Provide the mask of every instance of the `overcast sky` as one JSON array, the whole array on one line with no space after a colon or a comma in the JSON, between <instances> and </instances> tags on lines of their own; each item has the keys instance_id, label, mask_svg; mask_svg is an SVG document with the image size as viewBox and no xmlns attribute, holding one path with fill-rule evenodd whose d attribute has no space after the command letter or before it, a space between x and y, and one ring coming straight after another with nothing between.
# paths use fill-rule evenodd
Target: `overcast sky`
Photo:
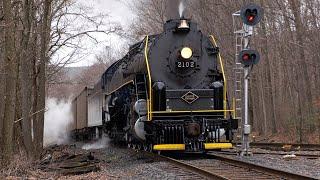
<instances>
[{"instance_id":1,"label":"overcast sky","mask_svg":"<svg viewBox=\"0 0 320 180\"><path fill-rule=\"evenodd\" d=\"M127 25L125 24L131 20L132 20L134 14L133 13L127 5L126 5L124 0L80 0L81 3L89 6L94 8L95 12L98 13L104 13L108 14L113 18L111 19L117 21L121 22L122 25Z\"/></svg>"},{"instance_id":2,"label":"overcast sky","mask_svg":"<svg viewBox=\"0 0 320 180\"><path fill-rule=\"evenodd\" d=\"M134 18L134 13L130 9L125 3L127 1L121 0L76 0L80 3L88 7L92 7L92 12L95 14L107 14L111 17L105 20L107 21L116 22L121 24L124 29L128 29L128 25ZM115 47L116 48L122 47L126 43L124 38L120 38L115 35L110 35L108 36L104 34L99 34L95 36L102 42L97 45L92 45L91 49L90 54L81 60L81 61L71 65L72 66L87 66L93 63L95 59L95 55L101 53L106 46L110 46L111 48Z\"/></svg>"}]
</instances>

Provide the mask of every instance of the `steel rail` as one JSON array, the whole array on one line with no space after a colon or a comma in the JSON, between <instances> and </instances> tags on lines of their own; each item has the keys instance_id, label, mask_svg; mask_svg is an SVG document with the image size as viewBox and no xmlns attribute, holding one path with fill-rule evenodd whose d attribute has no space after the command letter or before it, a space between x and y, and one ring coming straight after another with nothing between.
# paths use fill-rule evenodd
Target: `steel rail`
<instances>
[{"instance_id":1,"label":"steel rail","mask_svg":"<svg viewBox=\"0 0 320 180\"><path fill-rule=\"evenodd\" d=\"M229 166L238 167L236 168L244 169L248 174L244 176L246 177L250 176L250 177L259 179L260 178L255 176L257 172L270 177L278 179L293 179L304 180L315 179L315 178L305 175L298 174L285 171L273 168L263 166L231 158L213 153L207 153L204 160L216 160L220 161L225 164L229 164ZM216 172L211 169L210 164L206 164L196 165L192 164L191 165L192 161L186 162L183 160L178 160L174 158L157 154L151 153L152 152L140 151L145 155L155 160L165 161L179 168L183 169L188 170L193 173L200 175L207 179L236 179L235 176L237 177L235 168L227 168L222 171ZM233 174L231 177L227 174ZM239 178L243 175L239 174ZM219 166L215 167L219 169ZM249 173L253 173L251 176Z\"/></svg>"},{"instance_id":2,"label":"steel rail","mask_svg":"<svg viewBox=\"0 0 320 180\"><path fill-rule=\"evenodd\" d=\"M182 169L185 169L202 176L207 179L227 180L229 180L230 179L223 176L217 174L206 170L181 161L177 160L173 158L157 154L155 154L150 152L142 151L143 154L157 160L164 161L168 162Z\"/></svg>"},{"instance_id":3,"label":"steel rail","mask_svg":"<svg viewBox=\"0 0 320 180\"><path fill-rule=\"evenodd\" d=\"M302 149L319 149L320 151L320 144L307 144L291 143L261 143L253 142L249 144L253 147L265 147L269 148L270 147L281 148L286 145L291 145L292 147L292 149L300 147Z\"/></svg>"},{"instance_id":4,"label":"steel rail","mask_svg":"<svg viewBox=\"0 0 320 180\"><path fill-rule=\"evenodd\" d=\"M273 155L277 155L282 156L291 154L288 152L266 152L252 151L253 154L262 154ZM320 154L300 154L294 153L294 155L299 157L300 155L300 157L313 158L320 158ZM220 151L222 152L218 152L218 154L225 155L238 155L238 153L236 152L224 151Z\"/></svg>"},{"instance_id":5,"label":"steel rail","mask_svg":"<svg viewBox=\"0 0 320 180\"><path fill-rule=\"evenodd\" d=\"M297 179L302 180L306 179L307 180L311 179L315 179L315 178L308 176L295 173L293 173L277 169L263 166L251 163L233 159L228 157L223 156L211 153L207 154L208 157L230 163L230 164L235 165L240 167L244 167L250 169L256 170L264 173L268 173L272 175L279 176L280 178Z\"/></svg>"},{"instance_id":6,"label":"steel rail","mask_svg":"<svg viewBox=\"0 0 320 180\"><path fill-rule=\"evenodd\" d=\"M216 174L212 172L200 168L187 163L182 162L178 160L169 157L158 155L165 160L183 168L187 169L191 171L201 175L207 178L212 179L219 179L226 180L229 179L221 175Z\"/></svg>"}]
</instances>

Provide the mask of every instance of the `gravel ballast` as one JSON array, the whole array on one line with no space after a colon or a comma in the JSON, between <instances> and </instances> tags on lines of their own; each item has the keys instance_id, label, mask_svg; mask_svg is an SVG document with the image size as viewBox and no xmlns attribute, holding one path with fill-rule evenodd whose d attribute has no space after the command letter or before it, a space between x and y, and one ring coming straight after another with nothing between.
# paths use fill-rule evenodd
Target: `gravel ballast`
<instances>
[{"instance_id":1,"label":"gravel ballast","mask_svg":"<svg viewBox=\"0 0 320 180\"><path fill-rule=\"evenodd\" d=\"M320 179L320 157L297 156L291 156L295 154L314 155L320 155L320 151L310 151L302 152L304 151L292 152L276 152L282 155L272 154L257 154L260 152L266 153L270 152L275 153L275 151L269 151L258 149L252 149L253 156L246 156L242 157L233 155L224 154L228 157L234 158L234 159L259 165L268 167L285 171L298 174L304 175L312 177L316 179ZM287 157L283 154L289 155Z\"/></svg>"}]
</instances>

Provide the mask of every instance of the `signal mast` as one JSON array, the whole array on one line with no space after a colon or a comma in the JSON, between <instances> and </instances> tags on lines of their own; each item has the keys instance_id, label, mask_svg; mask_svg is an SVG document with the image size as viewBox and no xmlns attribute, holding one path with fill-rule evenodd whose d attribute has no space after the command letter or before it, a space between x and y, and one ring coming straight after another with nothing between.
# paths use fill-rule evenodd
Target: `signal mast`
<instances>
[{"instance_id":1,"label":"signal mast","mask_svg":"<svg viewBox=\"0 0 320 180\"><path fill-rule=\"evenodd\" d=\"M254 26L258 24L261 20L263 16L263 9L259 6L255 4L249 4L245 6L239 11L233 14L235 32L236 36L236 51L235 74L235 91L234 95L235 101L237 105L235 105L235 111L242 114L237 118L241 119L242 125L242 143L240 156L245 156L252 155L249 144L250 142L249 136L251 132L251 127L249 123L249 98L248 93L250 71L252 70L253 66L259 62L260 56L258 52L250 47L250 40L253 34L254 30ZM239 30L236 29L235 17L240 17L242 21L242 28ZM241 92L242 88L241 84L242 80L239 79L243 73L243 94ZM245 101L242 104L242 98Z\"/></svg>"}]
</instances>

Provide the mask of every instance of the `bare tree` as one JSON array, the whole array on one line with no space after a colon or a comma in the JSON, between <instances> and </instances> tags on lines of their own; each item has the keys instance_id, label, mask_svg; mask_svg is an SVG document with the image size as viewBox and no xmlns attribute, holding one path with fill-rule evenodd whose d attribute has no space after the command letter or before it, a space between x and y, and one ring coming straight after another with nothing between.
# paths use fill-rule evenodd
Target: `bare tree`
<instances>
[{"instance_id":1,"label":"bare tree","mask_svg":"<svg viewBox=\"0 0 320 180\"><path fill-rule=\"evenodd\" d=\"M35 123L34 121L35 142L35 146L36 152L41 152L41 151L43 147L43 142L44 120L45 103L46 95L46 66L49 60L49 58L47 53L49 43L50 33L50 18L51 12L52 0L45 0L43 6L44 9L42 17L42 21L40 37L40 55L39 76L39 95L37 105L37 109L35 110L39 111Z\"/></svg>"},{"instance_id":2,"label":"bare tree","mask_svg":"<svg viewBox=\"0 0 320 180\"><path fill-rule=\"evenodd\" d=\"M2 134L3 127L3 119L5 103L5 74L4 67L5 65L3 53L3 48L0 48L0 81L0 142L2 142L2 138L3 132ZM3 151L1 145L0 149L1 153ZM1 37L0 35L1 39L3 39L2 35ZM3 29L2 27L1 30ZM1 159L1 154L0 157Z\"/></svg>"},{"instance_id":3,"label":"bare tree","mask_svg":"<svg viewBox=\"0 0 320 180\"><path fill-rule=\"evenodd\" d=\"M33 150L33 146L31 132L31 119L29 115L31 114L31 100L32 80L30 71L31 67L31 63L30 52L31 52L30 45L30 40L32 20L31 17L32 12L33 0L24 0L23 9L24 10L23 15L23 22L24 24L22 38L22 52L20 58L20 68L21 66L20 75L21 90L22 104L22 116L23 120L22 123L23 137L24 143L28 156L30 157L34 155Z\"/></svg>"},{"instance_id":4,"label":"bare tree","mask_svg":"<svg viewBox=\"0 0 320 180\"><path fill-rule=\"evenodd\" d=\"M13 143L13 126L15 118L15 109L16 83L17 79L16 68L16 59L14 43L14 24L13 17L11 0L3 0L3 17L5 25L4 30L5 35L4 48L5 70L5 79L6 83L5 98L5 105L3 125L3 151L2 165L10 161L12 152Z\"/></svg>"},{"instance_id":5,"label":"bare tree","mask_svg":"<svg viewBox=\"0 0 320 180\"><path fill-rule=\"evenodd\" d=\"M136 21L130 25L131 27L131 34L133 38L133 39L140 40L147 34L152 33L150 34L155 34L161 32L163 25L166 21L167 19L166 8L168 5L168 0L149 0L151 1L143 0L137 0L137 1L129 3L129 7L133 8L132 9L138 16ZM176 4L176 0L174 0L174 4ZM176 5L174 6L177 7Z\"/></svg>"},{"instance_id":6,"label":"bare tree","mask_svg":"<svg viewBox=\"0 0 320 180\"><path fill-rule=\"evenodd\" d=\"M95 36L98 34L102 34L106 36L113 34L123 34L122 27L117 23L106 21L108 17L106 14L92 15L88 8L83 6L77 7L77 2L73 1L59 0L54 3L52 18L51 32L50 37L50 43L48 51L48 55L51 59L47 67L48 72L47 75L47 81L51 83L51 77L65 66L70 65L77 62L82 59L86 58L91 51L92 50L85 46L90 42L97 44L102 42ZM67 54L60 52L67 51ZM72 8L68 8L71 6Z\"/></svg>"},{"instance_id":7,"label":"bare tree","mask_svg":"<svg viewBox=\"0 0 320 180\"><path fill-rule=\"evenodd\" d=\"M0 142L2 142L2 138L3 132L2 133L3 127L3 119L5 103L5 75L4 68L2 67L6 66L4 64L4 60L2 56L1 55L0 62ZM2 152L3 152L2 147L1 145L0 150ZM1 158L1 154L0 156Z\"/></svg>"}]
</instances>

